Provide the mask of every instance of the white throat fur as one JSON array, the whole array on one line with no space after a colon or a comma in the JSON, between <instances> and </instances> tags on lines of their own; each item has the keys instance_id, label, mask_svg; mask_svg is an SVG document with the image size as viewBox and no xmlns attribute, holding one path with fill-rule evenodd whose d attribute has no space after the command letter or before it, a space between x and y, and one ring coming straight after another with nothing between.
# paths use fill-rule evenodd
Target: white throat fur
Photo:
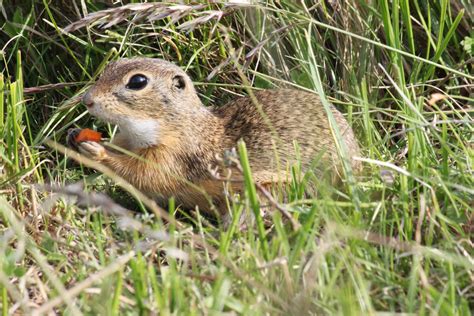
<instances>
[{"instance_id":1,"label":"white throat fur","mask_svg":"<svg viewBox=\"0 0 474 316\"><path fill-rule=\"evenodd\" d=\"M159 133L159 124L156 120L150 119L127 119L119 124L120 134L127 135L128 142L131 147L130 149L141 149L153 146L158 145Z\"/></svg>"}]
</instances>

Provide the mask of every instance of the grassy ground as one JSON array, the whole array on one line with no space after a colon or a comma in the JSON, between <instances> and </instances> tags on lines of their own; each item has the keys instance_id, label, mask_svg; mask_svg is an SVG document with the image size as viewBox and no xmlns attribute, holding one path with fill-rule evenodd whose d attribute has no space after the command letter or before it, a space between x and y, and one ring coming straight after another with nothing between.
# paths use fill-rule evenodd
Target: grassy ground
<instances>
[{"instance_id":1,"label":"grassy ground","mask_svg":"<svg viewBox=\"0 0 474 316\"><path fill-rule=\"evenodd\" d=\"M227 6L221 4L186 6L136 4L133 8L86 1L0 1L0 57L3 68L0 80L0 309L2 315L57 312L71 314L226 314L265 315L340 314L347 315L395 313L455 315L469 315L474 308L473 187L473 56L472 17L468 0L412 1L401 0L304 2L271 0L249 7ZM115 129L91 118L77 99L110 60L139 55L157 57L176 62L190 73L205 104L223 103L237 94L246 94L241 82L245 78L256 88L291 86L322 93L348 116L363 149L364 174L337 189L319 183L319 195L305 199L301 194L305 181L319 181L295 168L294 177L286 207L300 226L297 230L275 213L272 227L264 233L256 228L241 232L235 224L226 230L195 212L185 216L170 203L170 221L162 222L159 207L115 178L89 169L89 162L75 163L57 144L65 144L65 131L71 127L93 127L112 137ZM253 193L249 184L246 196L230 204L231 212L251 212Z\"/></svg>"}]
</instances>

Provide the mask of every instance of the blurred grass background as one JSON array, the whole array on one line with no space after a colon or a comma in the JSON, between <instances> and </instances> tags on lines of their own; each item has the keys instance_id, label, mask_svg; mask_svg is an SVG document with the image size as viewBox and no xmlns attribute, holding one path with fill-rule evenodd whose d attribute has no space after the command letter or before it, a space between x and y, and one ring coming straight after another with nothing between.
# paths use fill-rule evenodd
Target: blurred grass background
<instances>
[{"instance_id":1,"label":"blurred grass background","mask_svg":"<svg viewBox=\"0 0 474 316\"><path fill-rule=\"evenodd\" d=\"M406 0L348 1L265 1L191 2L164 3L69 1L28 1L0 1L0 194L0 303L2 315L56 312L72 314L222 314L267 315L338 314L349 315L394 313L468 315L474 310L473 207L473 60L472 5L469 1L410 1ZM226 230L193 213L165 223L157 217L159 210L143 197L120 187L114 179L73 162L58 148L44 143L49 138L63 145L68 127L93 127L112 137L116 128L90 118L78 98L109 61L134 55L162 58L178 64L191 75L205 105L221 104L244 92L239 70L255 88L292 87L322 92L347 116L363 148L364 174L338 190L321 184L318 196L302 198L303 181L318 181L309 172L304 179L296 169L287 208L302 226L296 231L276 213L269 231L239 230L236 222ZM229 204L234 213L251 211L251 194ZM170 202L169 211L172 218L182 212Z\"/></svg>"}]
</instances>

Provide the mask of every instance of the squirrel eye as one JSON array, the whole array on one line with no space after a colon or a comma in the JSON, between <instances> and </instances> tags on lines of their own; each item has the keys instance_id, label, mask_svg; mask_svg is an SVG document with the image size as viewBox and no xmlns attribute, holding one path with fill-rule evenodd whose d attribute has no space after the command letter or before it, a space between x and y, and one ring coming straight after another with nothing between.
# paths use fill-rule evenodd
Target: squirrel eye
<instances>
[{"instance_id":1,"label":"squirrel eye","mask_svg":"<svg viewBox=\"0 0 474 316\"><path fill-rule=\"evenodd\" d=\"M132 76L126 86L127 89L137 90L141 90L142 89L147 85L148 81L147 77L141 74L137 74L133 76Z\"/></svg>"}]
</instances>

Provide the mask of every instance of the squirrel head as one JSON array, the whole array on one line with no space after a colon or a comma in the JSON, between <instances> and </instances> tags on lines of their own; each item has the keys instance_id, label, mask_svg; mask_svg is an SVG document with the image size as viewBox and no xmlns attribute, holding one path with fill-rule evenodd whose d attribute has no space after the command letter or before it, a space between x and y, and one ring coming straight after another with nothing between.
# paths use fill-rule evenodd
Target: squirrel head
<instances>
[{"instance_id":1,"label":"squirrel head","mask_svg":"<svg viewBox=\"0 0 474 316\"><path fill-rule=\"evenodd\" d=\"M122 59L111 63L107 66L99 79L83 96L83 102L87 107L89 112L93 115L104 121L118 125L123 133L127 133L137 146L142 148L160 144L159 140L167 131L172 132L182 130L183 125L195 120L207 111L201 102L188 75L177 66L164 60L148 58L134 58L132 59Z\"/></svg>"}]
</instances>

